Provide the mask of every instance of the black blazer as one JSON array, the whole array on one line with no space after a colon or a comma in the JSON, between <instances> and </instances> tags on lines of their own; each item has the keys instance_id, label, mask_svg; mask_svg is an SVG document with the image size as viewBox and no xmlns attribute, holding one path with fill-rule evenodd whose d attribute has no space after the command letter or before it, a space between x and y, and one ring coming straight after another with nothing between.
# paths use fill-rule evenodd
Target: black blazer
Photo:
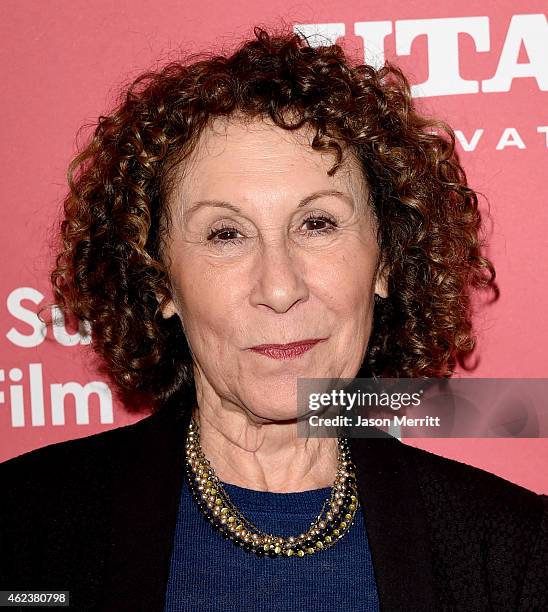
<instances>
[{"instance_id":1,"label":"black blazer","mask_svg":"<svg viewBox=\"0 0 548 612\"><path fill-rule=\"evenodd\" d=\"M0 464L0 590L69 590L72 610L133 611L162 612L169 571L171 550L184 468L184 442L190 412L166 408L132 425L42 448ZM548 610L548 499L482 470L407 445L392 437L350 440L382 611L521 611Z\"/></svg>"}]
</instances>

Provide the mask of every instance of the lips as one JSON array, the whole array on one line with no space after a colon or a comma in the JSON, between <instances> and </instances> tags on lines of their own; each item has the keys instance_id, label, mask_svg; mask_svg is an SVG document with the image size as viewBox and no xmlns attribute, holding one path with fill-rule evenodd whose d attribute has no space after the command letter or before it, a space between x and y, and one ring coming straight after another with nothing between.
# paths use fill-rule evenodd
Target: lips
<instances>
[{"instance_id":1,"label":"lips","mask_svg":"<svg viewBox=\"0 0 548 612\"><path fill-rule=\"evenodd\" d=\"M318 343L326 338L319 338L317 339L310 339L284 344L266 344L255 346L250 348L251 351L259 353L270 358L279 360L296 358L310 350Z\"/></svg>"}]
</instances>

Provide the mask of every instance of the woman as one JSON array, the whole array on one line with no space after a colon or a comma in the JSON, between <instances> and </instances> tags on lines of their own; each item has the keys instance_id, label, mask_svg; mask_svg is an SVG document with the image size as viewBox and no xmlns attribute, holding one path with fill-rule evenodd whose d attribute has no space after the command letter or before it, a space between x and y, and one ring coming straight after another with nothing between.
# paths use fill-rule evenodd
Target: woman
<instances>
[{"instance_id":1,"label":"woman","mask_svg":"<svg viewBox=\"0 0 548 612\"><path fill-rule=\"evenodd\" d=\"M296 34L271 35L260 29L231 56L211 56L171 65L137 79L113 113L100 119L91 142L72 163L61 233L64 242L52 278L56 301L68 317L91 323L93 347L128 405L153 407L152 415L133 425L35 451L1 465L0 588L69 590L72 607L81 610L534 610L548 606L546 559L547 499L484 471L407 446L392 437L358 439L304 438L297 436L297 378L353 378L357 376L448 377L474 348L470 303L472 288L493 286L494 267L481 253L478 203L456 158L452 130L415 112L406 79L396 67L352 66L339 46L312 48Z\"/></svg>"}]
</instances>

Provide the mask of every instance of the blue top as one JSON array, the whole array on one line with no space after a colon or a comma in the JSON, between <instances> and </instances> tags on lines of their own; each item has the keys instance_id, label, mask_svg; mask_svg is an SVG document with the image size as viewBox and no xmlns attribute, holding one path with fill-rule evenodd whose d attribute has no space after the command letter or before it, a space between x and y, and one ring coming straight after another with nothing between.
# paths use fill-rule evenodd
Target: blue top
<instances>
[{"instance_id":1,"label":"blue top","mask_svg":"<svg viewBox=\"0 0 548 612\"><path fill-rule=\"evenodd\" d=\"M332 612L343 611L378 612L379 605L371 558L361 508L357 511L353 524L345 535L334 545L317 553L297 558L259 557L236 546L229 540L225 540L204 517L191 495L186 479L182 489L166 596L165 612L210 612L224 610L235 612L257 611L288 612ZM330 492L330 487L301 492L283 493L262 492L223 483L228 495L243 515L261 530L286 537L306 531L317 516Z\"/></svg>"}]
</instances>

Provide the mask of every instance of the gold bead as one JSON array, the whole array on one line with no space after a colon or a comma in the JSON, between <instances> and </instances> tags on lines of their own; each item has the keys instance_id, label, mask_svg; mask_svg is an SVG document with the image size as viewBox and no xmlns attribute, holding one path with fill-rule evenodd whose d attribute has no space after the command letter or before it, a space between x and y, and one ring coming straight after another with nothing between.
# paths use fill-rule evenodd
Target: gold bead
<instances>
[{"instance_id":1,"label":"gold bead","mask_svg":"<svg viewBox=\"0 0 548 612\"><path fill-rule=\"evenodd\" d=\"M341 529L345 529L347 527L347 523L344 521L340 523L340 525Z\"/></svg>"},{"instance_id":2,"label":"gold bead","mask_svg":"<svg viewBox=\"0 0 548 612\"><path fill-rule=\"evenodd\" d=\"M322 541L317 541L316 544L316 548L320 549L324 548L322 547L324 546Z\"/></svg>"},{"instance_id":3,"label":"gold bead","mask_svg":"<svg viewBox=\"0 0 548 612\"><path fill-rule=\"evenodd\" d=\"M274 549L274 552L278 554L281 552L281 547L278 545L276 545Z\"/></svg>"},{"instance_id":4,"label":"gold bead","mask_svg":"<svg viewBox=\"0 0 548 612\"><path fill-rule=\"evenodd\" d=\"M349 506L349 510L353 512L354 511L356 510L356 506L354 504L350 504Z\"/></svg>"},{"instance_id":5,"label":"gold bead","mask_svg":"<svg viewBox=\"0 0 548 612\"><path fill-rule=\"evenodd\" d=\"M301 549L297 551L297 555L300 557L303 557L305 554L305 552Z\"/></svg>"},{"instance_id":6,"label":"gold bead","mask_svg":"<svg viewBox=\"0 0 548 612\"><path fill-rule=\"evenodd\" d=\"M311 547L307 548L308 555L309 554L313 554L315 552L314 548Z\"/></svg>"},{"instance_id":7,"label":"gold bead","mask_svg":"<svg viewBox=\"0 0 548 612\"><path fill-rule=\"evenodd\" d=\"M331 543L332 539L331 536L327 535L324 539L327 543Z\"/></svg>"},{"instance_id":8,"label":"gold bead","mask_svg":"<svg viewBox=\"0 0 548 612\"><path fill-rule=\"evenodd\" d=\"M292 556L294 553L293 549L289 549L285 551L285 555L288 557Z\"/></svg>"}]
</instances>

